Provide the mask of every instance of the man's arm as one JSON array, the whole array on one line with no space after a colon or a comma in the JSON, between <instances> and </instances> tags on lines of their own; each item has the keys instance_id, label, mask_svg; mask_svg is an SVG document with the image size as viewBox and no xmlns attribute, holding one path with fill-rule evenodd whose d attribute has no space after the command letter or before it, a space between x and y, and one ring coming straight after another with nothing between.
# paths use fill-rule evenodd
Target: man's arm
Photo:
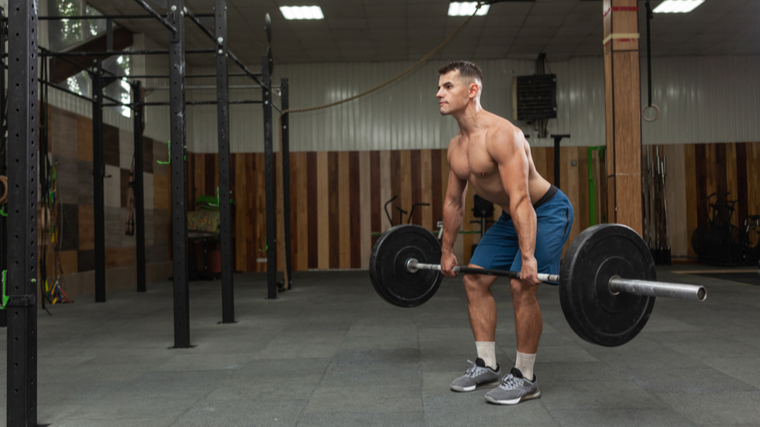
<instances>
[{"instance_id":1,"label":"man's arm","mask_svg":"<svg viewBox=\"0 0 760 427\"><path fill-rule=\"evenodd\" d=\"M489 153L497 164L503 186L510 199L510 213L518 235L518 243L520 248L523 268L521 274L522 280L535 284L541 283L537 278L537 263L534 256L537 226L536 215L532 205L529 193L529 162L523 144L525 140L521 132L515 132L500 130L492 137L488 138L487 147Z\"/></svg>"},{"instance_id":2,"label":"man's arm","mask_svg":"<svg viewBox=\"0 0 760 427\"><path fill-rule=\"evenodd\" d=\"M467 189L467 181L459 179L451 170L448 179L448 186L443 208L443 222L442 253L449 256L453 251L453 247L456 240L463 221L464 211L464 200Z\"/></svg>"}]
</instances>

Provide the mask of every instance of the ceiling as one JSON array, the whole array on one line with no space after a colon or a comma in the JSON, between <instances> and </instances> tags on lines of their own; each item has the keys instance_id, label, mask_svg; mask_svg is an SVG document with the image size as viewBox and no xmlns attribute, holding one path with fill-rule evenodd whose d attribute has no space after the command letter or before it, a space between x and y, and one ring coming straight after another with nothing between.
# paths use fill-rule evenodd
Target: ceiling
<instances>
[{"instance_id":1,"label":"ceiling","mask_svg":"<svg viewBox=\"0 0 760 427\"><path fill-rule=\"evenodd\" d=\"M466 17L447 17L449 0L227 0L231 51L247 64L257 64L266 50L264 15L269 12L272 20L273 38L272 47L277 63L381 61L416 61L434 48L449 34L462 24ZM492 5L486 17L474 17L463 32L438 54L439 59L471 59L534 58L539 52L545 52L549 61L565 60L573 56L602 55L602 0L550 0L520 1L513 0ZM745 55L760 54L760 0L707 0L692 12L685 14L656 14L651 24L653 56L709 55ZM326 18L318 21L285 21L278 6L320 5ZM141 14L145 11L134 0L87 0L105 14ZM143 32L161 44L169 38L166 29L154 19L120 21L133 32ZM211 47L211 41L188 20L186 24L187 48ZM212 13L215 0L186 0L186 7L194 13ZM212 55L188 55L187 60L190 64L213 65ZM646 24L644 1L639 1L640 32L645 43ZM159 6L167 0L149 0L158 12L165 12ZM652 8L663 0L652 0Z\"/></svg>"}]
</instances>

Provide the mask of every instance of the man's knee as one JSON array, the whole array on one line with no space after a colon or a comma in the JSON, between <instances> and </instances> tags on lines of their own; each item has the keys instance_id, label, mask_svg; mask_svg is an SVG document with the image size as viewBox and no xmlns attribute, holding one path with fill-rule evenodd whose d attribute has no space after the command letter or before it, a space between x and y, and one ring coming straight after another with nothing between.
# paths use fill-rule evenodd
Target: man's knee
<instances>
[{"instance_id":1,"label":"man's knee","mask_svg":"<svg viewBox=\"0 0 760 427\"><path fill-rule=\"evenodd\" d=\"M490 288L494 281L495 277L485 275L465 274L463 278L464 286L467 293L474 293L487 292ZM472 266L470 267L479 268L476 266Z\"/></svg>"},{"instance_id":2,"label":"man's knee","mask_svg":"<svg viewBox=\"0 0 760 427\"><path fill-rule=\"evenodd\" d=\"M510 287L513 298L518 299L518 298L531 297L535 296L538 286L535 286L521 280L512 278L510 281Z\"/></svg>"}]
</instances>

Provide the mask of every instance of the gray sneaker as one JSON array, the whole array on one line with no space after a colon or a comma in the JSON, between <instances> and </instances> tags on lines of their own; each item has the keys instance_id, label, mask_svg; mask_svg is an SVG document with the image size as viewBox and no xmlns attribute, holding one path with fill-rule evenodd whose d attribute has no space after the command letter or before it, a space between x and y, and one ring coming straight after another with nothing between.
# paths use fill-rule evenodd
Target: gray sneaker
<instances>
[{"instance_id":1,"label":"gray sneaker","mask_svg":"<svg viewBox=\"0 0 760 427\"><path fill-rule=\"evenodd\" d=\"M513 405L528 400L540 398L541 393L537 386L537 379L534 374L532 381L525 379L519 369L513 367L510 373L504 377L498 387L490 391L485 395L485 399L490 403L506 405Z\"/></svg>"},{"instance_id":2,"label":"gray sneaker","mask_svg":"<svg viewBox=\"0 0 760 427\"><path fill-rule=\"evenodd\" d=\"M479 387L498 384L501 373L500 367L497 364L497 369L495 370L485 366L483 359L477 358L475 362L468 360L468 361L472 366L468 368L464 376L459 377L452 382L450 386L451 390L459 392L467 392L472 391Z\"/></svg>"}]
</instances>

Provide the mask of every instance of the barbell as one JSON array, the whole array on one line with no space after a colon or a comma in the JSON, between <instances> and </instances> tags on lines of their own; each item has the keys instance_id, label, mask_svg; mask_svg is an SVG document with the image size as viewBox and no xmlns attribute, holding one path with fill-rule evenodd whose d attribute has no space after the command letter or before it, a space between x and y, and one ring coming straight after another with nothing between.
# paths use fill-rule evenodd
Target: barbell
<instances>
[{"instance_id":1,"label":"barbell","mask_svg":"<svg viewBox=\"0 0 760 427\"><path fill-rule=\"evenodd\" d=\"M645 326L651 314L657 296L702 301L706 298L706 290L703 286L656 281L656 272L653 258L644 240L631 228L618 224L600 224L584 230L571 243L562 261L559 275L539 274L538 278L543 282L559 285L560 301L563 313L574 332L588 342L609 347L622 345L633 339ZM371 253L369 271L374 290L388 303L401 307L416 307L428 301L438 289L444 276L440 271L441 247L439 241L428 229L415 225L398 225L388 230L379 237ZM519 278L519 272L456 266L453 270L466 274L480 274Z\"/></svg>"}]
</instances>

